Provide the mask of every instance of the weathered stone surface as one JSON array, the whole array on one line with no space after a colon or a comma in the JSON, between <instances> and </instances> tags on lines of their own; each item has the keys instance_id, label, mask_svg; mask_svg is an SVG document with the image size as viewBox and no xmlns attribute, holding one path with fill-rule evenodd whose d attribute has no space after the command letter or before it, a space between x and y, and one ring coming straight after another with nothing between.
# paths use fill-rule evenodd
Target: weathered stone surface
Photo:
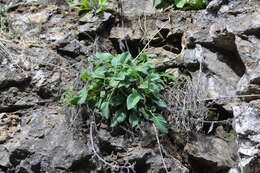
<instances>
[{"instance_id":1,"label":"weathered stone surface","mask_svg":"<svg viewBox=\"0 0 260 173\"><path fill-rule=\"evenodd\" d=\"M227 30L230 32L237 34L256 34L260 32L260 10L258 9L257 11L251 14L244 14L240 15L229 23L227 23ZM255 20L252 20L253 19Z\"/></svg>"},{"instance_id":2,"label":"weathered stone surface","mask_svg":"<svg viewBox=\"0 0 260 173\"><path fill-rule=\"evenodd\" d=\"M213 12L217 12L220 8L223 2L223 0L213 0L211 1L210 1L209 5L208 3L206 10L207 8L207 11Z\"/></svg>"},{"instance_id":3,"label":"weathered stone surface","mask_svg":"<svg viewBox=\"0 0 260 173\"><path fill-rule=\"evenodd\" d=\"M248 95L252 94L252 97L247 97L246 100L248 100L260 98L260 96L257 96L257 94L260 94L260 61L257 62L259 63L254 64L255 67L253 68L247 73L242 77L237 85L237 93L244 95L242 94Z\"/></svg>"},{"instance_id":4,"label":"weathered stone surface","mask_svg":"<svg viewBox=\"0 0 260 173\"><path fill-rule=\"evenodd\" d=\"M121 1L122 5L122 9L125 14L129 15L133 15L147 13L154 13L155 11L154 5L154 1L152 0L134 0L130 1L126 0L123 0Z\"/></svg>"},{"instance_id":5,"label":"weathered stone surface","mask_svg":"<svg viewBox=\"0 0 260 173\"><path fill-rule=\"evenodd\" d=\"M195 170L199 172L203 173L208 171L213 173L218 172L224 172L235 166L238 158L237 155L236 144L234 140L235 136L234 135L230 135L228 136L226 132L222 132L224 133L218 135L219 137L196 136L196 138L185 146L185 150L189 153L192 164L194 164Z\"/></svg>"},{"instance_id":6,"label":"weathered stone surface","mask_svg":"<svg viewBox=\"0 0 260 173\"><path fill-rule=\"evenodd\" d=\"M79 21L80 25L78 27L79 33L87 35L88 34L99 33L104 30L104 29L107 25L106 21L107 22L110 19L112 15L109 13L106 12L101 15L96 15L92 13L85 14L84 16L79 19Z\"/></svg>"},{"instance_id":7,"label":"weathered stone surface","mask_svg":"<svg viewBox=\"0 0 260 173\"><path fill-rule=\"evenodd\" d=\"M250 35L249 36L241 37L237 36L236 39L236 44L239 55L244 63L247 69L248 70L250 71L255 65L260 58L259 56L260 54L260 39L254 36Z\"/></svg>"},{"instance_id":8,"label":"weathered stone surface","mask_svg":"<svg viewBox=\"0 0 260 173\"><path fill-rule=\"evenodd\" d=\"M8 151L8 155L5 155L5 157L1 158L1 162L5 163L5 165L1 165L8 167L8 165L14 168L18 171L22 168L28 171L35 171L34 169L40 170L44 172L56 172L61 169L67 170L72 169L74 164L78 161L86 159L90 157L91 153L85 145L85 141L81 139L74 136L73 132L69 131L67 126L65 124L65 116L59 112L58 113L59 107L50 107L48 108L41 108L31 112L30 121L23 125L21 125L21 133L16 134L15 138L11 139L2 146ZM7 165L6 160L10 160ZM88 164L86 160L86 165Z\"/></svg>"},{"instance_id":9,"label":"weathered stone surface","mask_svg":"<svg viewBox=\"0 0 260 173\"><path fill-rule=\"evenodd\" d=\"M171 170L167 172L174 173L176 172L181 173L188 173L189 171L188 169L181 164L178 160L166 159L165 158L165 163L168 170ZM146 162L148 164L152 164L151 168L150 169L151 172L155 172L157 173L165 171L165 167L163 166L162 159L158 154L157 156L153 156L149 158Z\"/></svg>"},{"instance_id":10,"label":"weathered stone surface","mask_svg":"<svg viewBox=\"0 0 260 173\"><path fill-rule=\"evenodd\" d=\"M257 101L252 102L249 104L242 104L239 106L234 106L233 108L235 119L234 123L233 124L235 130L238 135L238 143L239 147L238 151L240 155L241 160L239 161L239 165L241 169L244 173L249 173L253 172L256 173L260 171L259 162L260 164L259 152L260 154L260 142L259 138L260 130L260 104L259 100Z\"/></svg>"},{"instance_id":11,"label":"weathered stone surface","mask_svg":"<svg viewBox=\"0 0 260 173\"><path fill-rule=\"evenodd\" d=\"M210 51L210 50L199 45L195 45L197 46L193 49L185 49L183 56L185 66L193 73L191 73L195 82L199 83L206 87L208 92L208 96L219 97L227 95L234 95L235 93L236 85L239 80L239 74L242 69L238 69L238 75L235 70L238 67L237 64L229 64L229 59L234 57L218 53L217 54ZM237 60L231 61L237 63Z\"/></svg>"}]
</instances>

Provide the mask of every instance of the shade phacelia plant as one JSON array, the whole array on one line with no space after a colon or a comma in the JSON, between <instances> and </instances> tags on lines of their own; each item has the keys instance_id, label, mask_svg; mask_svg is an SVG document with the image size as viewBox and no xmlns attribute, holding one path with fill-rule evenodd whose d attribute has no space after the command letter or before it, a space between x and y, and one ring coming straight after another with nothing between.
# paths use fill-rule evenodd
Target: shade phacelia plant
<instances>
[{"instance_id":1,"label":"shade phacelia plant","mask_svg":"<svg viewBox=\"0 0 260 173\"><path fill-rule=\"evenodd\" d=\"M139 121L147 120L153 122L160 131L166 133L168 133L167 122L163 116L159 114L161 108L165 108L166 106L165 102L163 101L161 92L164 88L164 83L160 75L156 70L154 65L146 61L153 54L143 54L136 59L133 59L129 53L124 53L114 56L108 53L98 53L94 56L89 58L89 62L93 68L85 71L81 76L81 78L87 81L85 86L81 90L77 92L75 96L70 99L70 104L75 105L88 104L90 108L99 110L103 117L110 122L110 127L114 127L122 123L128 123L133 128L137 126Z\"/></svg>"}]
</instances>

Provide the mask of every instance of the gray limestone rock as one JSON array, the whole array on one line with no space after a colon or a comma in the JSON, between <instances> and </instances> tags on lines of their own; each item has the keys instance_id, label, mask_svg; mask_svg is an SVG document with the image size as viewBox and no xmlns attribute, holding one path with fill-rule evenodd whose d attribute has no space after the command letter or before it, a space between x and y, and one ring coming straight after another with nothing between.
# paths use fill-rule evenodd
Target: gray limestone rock
<instances>
[{"instance_id":1,"label":"gray limestone rock","mask_svg":"<svg viewBox=\"0 0 260 173\"><path fill-rule=\"evenodd\" d=\"M260 104L259 99L258 101L254 101L249 104L242 104L238 106L234 106L233 109L234 114L235 118L233 125L235 130L238 135L238 139L237 140L239 149L238 150L241 160L239 161L239 165L241 169L244 173L256 173L260 171L260 166L259 168L260 161L259 157L260 149L260 142L259 138L260 130Z\"/></svg>"}]
</instances>

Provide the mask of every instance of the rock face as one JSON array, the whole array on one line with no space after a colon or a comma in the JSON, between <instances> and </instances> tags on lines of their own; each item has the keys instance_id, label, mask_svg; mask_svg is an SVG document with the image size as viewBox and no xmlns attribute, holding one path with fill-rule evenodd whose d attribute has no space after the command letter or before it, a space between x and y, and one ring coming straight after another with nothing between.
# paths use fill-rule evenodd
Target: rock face
<instances>
[{"instance_id":1,"label":"rock face","mask_svg":"<svg viewBox=\"0 0 260 173\"><path fill-rule=\"evenodd\" d=\"M243 173L244 172L259 172L260 170L259 164L260 164L259 154L260 152L260 134L259 136L260 128L260 108L260 104L259 100L257 101L253 101L248 104L242 104L238 106L234 106L233 109L235 118L233 126L238 136L239 147L238 151L241 156L241 161L240 159L239 165Z\"/></svg>"},{"instance_id":2,"label":"rock face","mask_svg":"<svg viewBox=\"0 0 260 173\"><path fill-rule=\"evenodd\" d=\"M154 9L152 0L127 1L122 0L120 5L114 1L109 2L118 13L104 13L100 15L89 13L80 16L74 11L66 6L65 1L0 0L0 6L8 9L4 14L0 14L0 19L5 18L7 30L0 30L0 166L0 172L41 172L45 173L68 172L105 172L111 170L111 163L114 172L126 172L125 167L133 165L132 169L139 173L160 173L166 170L173 173L186 173L190 172L201 173L260 173L260 166L260 62L260 1L232 0L228 1L216 0L210 1L206 9L194 11L183 11L161 12ZM197 132L193 129L185 128L179 128L180 122L170 120L174 118L169 115L170 127L170 133L166 135L160 135L161 151L159 150L154 130L148 124L141 124L138 130L143 135L137 136L126 128L111 129L101 120L96 127L90 128L90 117L84 109L68 108L60 103L60 97L68 84L80 87L81 83L77 81L81 72L87 65L87 57L98 51L117 53L128 50L135 58L143 48L145 53L155 53L158 57L149 60L157 63L157 68L162 71L172 71L175 76L187 75L191 78L194 85L205 93L200 99L210 102L208 115L204 120L200 120L202 130ZM117 170L112 164L124 166ZM99 160L97 154L104 158L103 162ZM90 134L91 129L94 133Z\"/></svg>"}]
</instances>

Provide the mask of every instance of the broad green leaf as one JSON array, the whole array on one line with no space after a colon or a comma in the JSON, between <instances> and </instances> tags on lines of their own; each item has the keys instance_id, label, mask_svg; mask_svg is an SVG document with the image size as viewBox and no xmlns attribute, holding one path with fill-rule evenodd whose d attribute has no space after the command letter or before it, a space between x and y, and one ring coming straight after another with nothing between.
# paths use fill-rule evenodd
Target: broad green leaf
<instances>
[{"instance_id":1,"label":"broad green leaf","mask_svg":"<svg viewBox=\"0 0 260 173\"><path fill-rule=\"evenodd\" d=\"M120 54L113 58L111 62L112 64L112 66L117 67L115 66L122 65L128 62L131 57L131 55L127 52Z\"/></svg>"},{"instance_id":2,"label":"broad green leaf","mask_svg":"<svg viewBox=\"0 0 260 173\"><path fill-rule=\"evenodd\" d=\"M74 1L75 0L66 0L66 2L69 6L70 7L74 7L79 5L79 3Z\"/></svg>"},{"instance_id":3,"label":"broad green leaf","mask_svg":"<svg viewBox=\"0 0 260 173\"><path fill-rule=\"evenodd\" d=\"M123 111L119 110L120 111L116 111L115 114L115 115L111 122L110 127L114 127L123 122L124 120L125 122L126 117L127 117L125 113Z\"/></svg>"},{"instance_id":4,"label":"broad green leaf","mask_svg":"<svg viewBox=\"0 0 260 173\"><path fill-rule=\"evenodd\" d=\"M187 0L175 0L175 4L177 8L183 8L187 2Z\"/></svg>"},{"instance_id":5,"label":"broad green leaf","mask_svg":"<svg viewBox=\"0 0 260 173\"><path fill-rule=\"evenodd\" d=\"M152 116L150 112L145 110L145 109L146 108L142 107L139 109L142 114L145 118L147 120L151 120Z\"/></svg>"},{"instance_id":6,"label":"broad green leaf","mask_svg":"<svg viewBox=\"0 0 260 173\"><path fill-rule=\"evenodd\" d=\"M149 85L149 83L146 79L146 81L143 81L138 87L138 88L143 89L148 89Z\"/></svg>"},{"instance_id":7,"label":"broad green leaf","mask_svg":"<svg viewBox=\"0 0 260 173\"><path fill-rule=\"evenodd\" d=\"M116 78L116 80L122 81L126 79L125 78L128 73L126 72L120 72Z\"/></svg>"},{"instance_id":8,"label":"broad green leaf","mask_svg":"<svg viewBox=\"0 0 260 173\"><path fill-rule=\"evenodd\" d=\"M155 7L162 3L163 0L154 0L154 5Z\"/></svg>"},{"instance_id":9,"label":"broad green leaf","mask_svg":"<svg viewBox=\"0 0 260 173\"><path fill-rule=\"evenodd\" d=\"M111 100L110 101L110 105L113 106L117 106L121 104L125 104L125 97L122 95L115 95L117 96L112 96Z\"/></svg>"},{"instance_id":10,"label":"broad green leaf","mask_svg":"<svg viewBox=\"0 0 260 173\"><path fill-rule=\"evenodd\" d=\"M152 119L152 120L157 128L163 133L168 133L167 122L164 117L158 114L155 114L153 118Z\"/></svg>"},{"instance_id":11,"label":"broad green leaf","mask_svg":"<svg viewBox=\"0 0 260 173\"><path fill-rule=\"evenodd\" d=\"M126 82L122 81L124 82L120 82L118 86L118 88L124 87L125 88L129 88L131 84L129 82L125 81Z\"/></svg>"},{"instance_id":12,"label":"broad green leaf","mask_svg":"<svg viewBox=\"0 0 260 173\"><path fill-rule=\"evenodd\" d=\"M105 75L107 68L103 66L98 68L91 74L92 79L93 78L101 78L101 79L105 78Z\"/></svg>"},{"instance_id":13,"label":"broad green leaf","mask_svg":"<svg viewBox=\"0 0 260 173\"><path fill-rule=\"evenodd\" d=\"M87 79L91 76L89 71L85 71L84 73L79 76L83 79Z\"/></svg>"},{"instance_id":14,"label":"broad green leaf","mask_svg":"<svg viewBox=\"0 0 260 173\"><path fill-rule=\"evenodd\" d=\"M109 53L99 53L99 52L95 54L95 57L103 61L104 62L110 61L111 60L113 56Z\"/></svg>"},{"instance_id":15,"label":"broad green leaf","mask_svg":"<svg viewBox=\"0 0 260 173\"><path fill-rule=\"evenodd\" d=\"M105 117L107 120L109 117L110 112L109 109L109 102L103 102L101 105L100 110L101 108L102 116Z\"/></svg>"},{"instance_id":16,"label":"broad green leaf","mask_svg":"<svg viewBox=\"0 0 260 173\"><path fill-rule=\"evenodd\" d=\"M159 93L161 90L161 86L158 85L160 84L150 83L149 84L149 89L151 93Z\"/></svg>"},{"instance_id":17,"label":"broad green leaf","mask_svg":"<svg viewBox=\"0 0 260 173\"><path fill-rule=\"evenodd\" d=\"M120 81L117 81L113 79L112 78L109 82L109 86L112 88L117 88Z\"/></svg>"},{"instance_id":18,"label":"broad green leaf","mask_svg":"<svg viewBox=\"0 0 260 173\"><path fill-rule=\"evenodd\" d=\"M161 98L157 97L155 98L154 98L151 100L159 106L160 107L165 108L168 106L166 104Z\"/></svg>"},{"instance_id":19,"label":"broad green leaf","mask_svg":"<svg viewBox=\"0 0 260 173\"><path fill-rule=\"evenodd\" d=\"M95 103L94 106L94 107L99 108L100 108L103 101L102 97L101 99L97 100L99 101Z\"/></svg>"},{"instance_id":20,"label":"broad green leaf","mask_svg":"<svg viewBox=\"0 0 260 173\"><path fill-rule=\"evenodd\" d=\"M82 104L86 102L88 94L88 92L86 88L83 88L83 89L79 91L79 96L78 94L79 100L78 98L77 104Z\"/></svg>"},{"instance_id":21,"label":"broad green leaf","mask_svg":"<svg viewBox=\"0 0 260 173\"><path fill-rule=\"evenodd\" d=\"M139 121L137 116L135 112L131 112L129 116L129 122L132 128L133 128L137 125Z\"/></svg>"},{"instance_id":22,"label":"broad green leaf","mask_svg":"<svg viewBox=\"0 0 260 173\"><path fill-rule=\"evenodd\" d=\"M99 4L102 6L106 5L107 4L107 0L99 0Z\"/></svg>"},{"instance_id":23,"label":"broad green leaf","mask_svg":"<svg viewBox=\"0 0 260 173\"><path fill-rule=\"evenodd\" d=\"M142 98L141 94L140 96L139 93L134 89L132 89L132 93L127 97L127 108L128 110L133 109Z\"/></svg>"},{"instance_id":24,"label":"broad green leaf","mask_svg":"<svg viewBox=\"0 0 260 173\"><path fill-rule=\"evenodd\" d=\"M95 71L95 73L102 74L102 75L105 74L106 70L107 72L107 67L102 66L102 67L97 68Z\"/></svg>"},{"instance_id":25,"label":"broad green leaf","mask_svg":"<svg viewBox=\"0 0 260 173\"><path fill-rule=\"evenodd\" d=\"M147 75L150 69L154 68L154 66L150 63L144 63L146 64L138 65L135 69L135 70L143 73Z\"/></svg>"},{"instance_id":26,"label":"broad green leaf","mask_svg":"<svg viewBox=\"0 0 260 173\"><path fill-rule=\"evenodd\" d=\"M149 77L151 81L155 81L160 80L160 75L157 73L151 73L149 76Z\"/></svg>"},{"instance_id":27,"label":"broad green leaf","mask_svg":"<svg viewBox=\"0 0 260 173\"><path fill-rule=\"evenodd\" d=\"M80 2L80 6L81 6L85 7L89 5L90 0L81 0Z\"/></svg>"},{"instance_id":28,"label":"broad green leaf","mask_svg":"<svg viewBox=\"0 0 260 173\"><path fill-rule=\"evenodd\" d=\"M78 101L80 98L76 96L77 97L73 97L70 101L71 104L73 105L77 105Z\"/></svg>"},{"instance_id":29,"label":"broad green leaf","mask_svg":"<svg viewBox=\"0 0 260 173\"><path fill-rule=\"evenodd\" d=\"M102 12L103 10L103 8L97 8L99 9L95 10L95 13L98 14Z\"/></svg>"}]
</instances>

